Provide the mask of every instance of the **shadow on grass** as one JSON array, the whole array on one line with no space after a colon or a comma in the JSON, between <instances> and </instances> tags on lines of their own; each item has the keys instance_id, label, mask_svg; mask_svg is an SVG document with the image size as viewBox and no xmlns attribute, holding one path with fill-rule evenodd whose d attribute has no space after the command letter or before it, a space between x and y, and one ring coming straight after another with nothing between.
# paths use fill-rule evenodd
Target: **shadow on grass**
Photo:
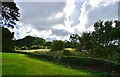
<instances>
[{"instance_id":1,"label":"shadow on grass","mask_svg":"<svg viewBox=\"0 0 120 77\"><path fill-rule=\"evenodd\" d=\"M120 75L120 73L116 72L118 73L115 72L112 72L108 70L104 70L104 69L98 67L98 68L95 66L90 65L92 66L84 66L74 63L75 64L69 63L68 63L64 61L59 60L59 57L56 57L48 55L38 55L32 54L28 52L11 52L13 53L26 54L27 57L35 59L42 60L44 62L54 63L55 64L60 65L67 68L75 69L76 70L88 72L90 75L91 76L79 76L82 77L95 77L93 76L97 77L95 76L100 77L119 77ZM32 76L33 77L41 77L39 76ZM1 76L4 77L10 77L8 76ZM12 77L17 77L15 76L9 76ZM19 76L22 77L27 77L25 76ZM54 76L57 77L62 77L60 76ZM30 76L28 76L28 77L32 77ZM9 53L11 53L10 51ZM43 75L42 77L44 77ZM75 77L74 75L73 77Z\"/></svg>"},{"instance_id":2,"label":"shadow on grass","mask_svg":"<svg viewBox=\"0 0 120 77\"><path fill-rule=\"evenodd\" d=\"M56 60L55 57L52 61L52 58L49 58L53 56L49 56L48 60L47 58L45 58L39 56L28 54L27 57L40 60L47 62L46 61L50 63L52 63L63 66L64 67L74 69L76 70L88 72L91 76L92 74L92 77L96 76L97 74L97 77L120 77L118 76L119 74L120 73L115 73L108 71L110 70L105 70L101 68L97 67L99 68L92 66L83 66L75 64L71 64L59 61L57 56ZM88 77L90 77L89 75Z\"/></svg>"}]
</instances>

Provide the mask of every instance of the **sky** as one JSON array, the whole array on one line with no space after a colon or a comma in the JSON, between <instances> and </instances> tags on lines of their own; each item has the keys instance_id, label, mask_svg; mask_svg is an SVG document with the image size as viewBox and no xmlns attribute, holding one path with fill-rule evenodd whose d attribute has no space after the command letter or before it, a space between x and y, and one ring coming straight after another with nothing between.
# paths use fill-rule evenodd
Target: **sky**
<instances>
[{"instance_id":1,"label":"sky","mask_svg":"<svg viewBox=\"0 0 120 77\"><path fill-rule=\"evenodd\" d=\"M21 0L15 0L16 3L18 8L20 9L20 14L19 23L18 21L14 29L10 30L14 32L15 32L15 38L17 39L21 39L28 35L36 37L41 37L47 40L47 41L56 40L69 40L69 36L72 34L77 34L81 35L82 32L87 31L92 31L94 30L93 25L96 21L101 20L113 20L118 19L118 1L120 0L28 0L24 0L24 2L21 2Z\"/></svg>"}]
</instances>

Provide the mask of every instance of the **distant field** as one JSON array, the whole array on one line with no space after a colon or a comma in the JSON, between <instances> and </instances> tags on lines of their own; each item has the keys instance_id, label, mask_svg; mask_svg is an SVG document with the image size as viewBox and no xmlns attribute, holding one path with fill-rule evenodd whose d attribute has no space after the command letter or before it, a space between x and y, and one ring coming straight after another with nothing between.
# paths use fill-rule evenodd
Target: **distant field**
<instances>
[{"instance_id":1,"label":"distant field","mask_svg":"<svg viewBox=\"0 0 120 77\"><path fill-rule=\"evenodd\" d=\"M73 48L66 48L63 50L76 50Z\"/></svg>"},{"instance_id":2,"label":"distant field","mask_svg":"<svg viewBox=\"0 0 120 77\"><path fill-rule=\"evenodd\" d=\"M26 52L49 52L51 50L49 49L34 49L32 50L17 50L15 51ZM70 48L66 48L63 50L68 50L73 51L75 49Z\"/></svg>"},{"instance_id":3,"label":"distant field","mask_svg":"<svg viewBox=\"0 0 120 77\"><path fill-rule=\"evenodd\" d=\"M51 63L50 63L43 61L35 59L28 58L25 54L9 53L2 53L2 70L3 68L2 73L3 75L93 75L89 73L89 72L77 70L69 68L67 68L63 66ZM92 77L94 76L90 76Z\"/></svg>"},{"instance_id":4,"label":"distant field","mask_svg":"<svg viewBox=\"0 0 120 77\"><path fill-rule=\"evenodd\" d=\"M49 52L51 50L49 49L35 49L33 50L17 50L15 51L26 52Z\"/></svg>"}]
</instances>

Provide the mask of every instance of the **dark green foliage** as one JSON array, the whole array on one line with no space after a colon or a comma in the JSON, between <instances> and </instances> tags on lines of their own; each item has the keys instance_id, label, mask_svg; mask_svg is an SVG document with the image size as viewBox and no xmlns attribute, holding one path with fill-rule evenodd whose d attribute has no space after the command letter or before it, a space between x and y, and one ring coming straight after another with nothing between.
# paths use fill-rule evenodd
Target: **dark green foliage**
<instances>
[{"instance_id":1,"label":"dark green foliage","mask_svg":"<svg viewBox=\"0 0 120 77\"><path fill-rule=\"evenodd\" d=\"M78 44L80 37L78 34L74 34L70 35L70 45L71 47L69 48L76 48L77 43ZM68 44L69 46L69 41Z\"/></svg>"},{"instance_id":2,"label":"dark green foliage","mask_svg":"<svg viewBox=\"0 0 120 77\"><path fill-rule=\"evenodd\" d=\"M79 39L79 44L76 45L76 51L87 52L85 53L90 53L92 57L102 58L111 60L113 57L115 60L115 55L117 60L119 57L120 59L120 56L117 55L120 55L119 50L120 52L119 44L120 46L120 21L117 20L113 21L102 21L100 20L98 21L94 24L94 31L92 32L86 32L82 33L82 35ZM114 27L113 25L114 22Z\"/></svg>"},{"instance_id":3,"label":"dark green foliage","mask_svg":"<svg viewBox=\"0 0 120 77\"><path fill-rule=\"evenodd\" d=\"M2 49L3 53L5 51L14 51L14 43L12 39L13 39L14 33L12 33L6 28L0 27L1 30L2 28Z\"/></svg>"},{"instance_id":4,"label":"dark green foliage","mask_svg":"<svg viewBox=\"0 0 120 77\"><path fill-rule=\"evenodd\" d=\"M30 49L40 49L40 46L38 45L34 45L29 48Z\"/></svg>"},{"instance_id":5,"label":"dark green foliage","mask_svg":"<svg viewBox=\"0 0 120 77\"><path fill-rule=\"evenodd\" d=\"M70 55L70 51L68 50L64 50L63 53L63 55L65 55L69 56Z\"/></svg>"},{"instance_id":6,"label":"dark green foliage","mask_svg":"<svg viewBox=\"0 0 120 77\"><path fill-rule=\"evenodd\" d=\"M42 49L46 49L45 45L44 47L43 45Z\"/></svg>"},{"instance_id":7,"label":"dark green foliage","mask_svg":"<svg viewBox=\"0 0 120 77\"><path fill-rule=\"evenodd\" d=\"M71 35L70 36L70 41L74 43L78 42L80 37L78 34L73 34Z\"/></svg>"},{"instance_id":8,"label":"dark green foliage","mask_svg":"<svg viewBox=\"0 0 120 77\"><path fill-rule=\"evenodd\" d=\"M81 57L77 57L73 56L75 57L71 56L73 57L69 56L60 56L62 57L58 56L57 56L45 54L37 53L38 52L34 53L30 53L29 56L34 57L41 59L55 62L64 64L71 67L78 67L76 68L81 67L87 67L93 69L98 69L104 71L113 73L114 72L119 73L120 72L119 68L120 70L120 64L118 63L111 62L111 61L98 58L94 58L88 57L90 58Z\"/></svg>"},{"instance_id":9,"label":"dark green foliage","mask_svg":"<svg viewBox=\"0 0 120 77\"><path fill-rule=\"evenodd\" d=\"M30 57L34 57L39 58L44 60L53 61L54 60L54 56L44 54L36 53L30 53L29 55Z\"/></svg>"},{"instance_id":10,"label":"dark green foliage","mask_svg":"<svg viewBox=\"0 0 120 77\"><path fill-rule=\"evenodd\" d=\"M16 46L15 45L15 50L20 50L20 48Z\"/></svg>"},{"instance_id":11,"label":"dark green foliage","mask_svg":"<svg viewBox=\"0 0 120 77\"><path fill-rule=\"evenodd\" d=\"M74 43L66 40L64 41L65 43L65 48L75 48L75 47Z\"/></svg>"},{"instance_id":12,"label":"dark green foliage","mask_svg":"<svg viewBox=\"0 0 120 77\"><path fill-rule=\"evenodd\" d=\"M82 51L82 45L81 44L77 44L76 47L76 51Z\"/></svg>"},{"instance_id":13,"label":"dark green foliage","mask_svg":"<svg viewBox=\"0 0 120 77\"><path fill-rule=\"evenodd\" d=\"M108 72L112 72L112 71L116 72L120 72L119 68L120 70L120 64L114 63L113 62L101 59L93 58L87 58L73 57L61 57L60 60L60 62L71 65L74 66L72 65L77 66L87 66L92 68L93 67L99 69L101 69Z\"/></svg>"},{"instance_id":14,"label":"dark green foliage","mask_svg":"<svg viewBox=\"0 0 120 77\"><path fill-rule=\"evenodd\" d=\"M49 47L47 48L50 49L52 43L53 42L49 41L45 43L45 46Z\"/></svg>"},{"instance_id":15,"label":"dark green foliage","mask_svg":"<svg viewBox=\"0 0 120 77\"><path fill-rule=\"evenodd\" d=\"M27 50L29 49L25 46L23 46L22 45L21 50Z\"/></svg>"},{"instance_id":16,"label":"dark green foliage","mask_svg":"<svg viewBox=\"0 0 120 77\"><path fill-rule=\"evenodd\" d=\"M17 4L13 2L13 0L11 2L7 2L7 1L2 2L2 7L1 5L2 12L1 10L2 14L2 17L5 23L8 27L14 28L14 26L16 23L16 21L20 21L18 19L19 15L20 17L19 10L16 5Z\"/></svg>"},{"instance_id":17,"label":"dark green foliage","mask_svg":"<svg viewBox=\"0 0 120 77\"><path fill-rule=\"evenodd\" d=\"M2 51L14 51L14 44L12 38L13 40L14 34L15 33L12 33L8 30L5 28L1 28L2 25L2 27L5 26L9 27L14 28L15 24L16 26L16 21L19 21L18 17L20 17L19 10L16 5L17 4L13 2L15 1L11 0L12 1L8 2L4 0L2 3L0 0L0 8L1 12L2 16L1 14L2 17L0 21L2 21L0 24L0 29L2 29Z\"/></svg>"},{"instance_id":18,"label":"dark green foliage","mask_svg":"<svg viewBox=\"0 0 120 77\"><path fill-rule=\"evenodd\" d=\"M46 46L46 49L50 49L50 47L48 46Z\"/></svg>"},{"instance_id":19,"label":"dark green foliage","mask_svg":"<svg viewBox=\"0 0 120 77\"><path fill-rule=\"evenodd\" d=\"M92 49L93 45L93 43L91 42L93 42L91 38L91 36L92 36L90 32L89 33L85 32L81 35L83 36L79 38L81 39L78 40L80 40L81 50L86 50L88 52Z\"/></svg>"},{"instance_id":20,"label":"dark green foliage","mask_svg":"<svg viewBox=\"0 0 120 77\"><path fill-rule=\"evenodd\" d=\"M25 46L27 46L29 48L34 45L42 45L42 47L45 43L45 39L37 37L27 36L25 38L18 40L15 41L15 45L20 47Z\"/></svg>"},{"instance_id":21,"label":"dark green foliage","mask_svg":"<svg viewBox=\"0 0 120 77\"><path fill-rule=\"evenodd\" d=\"M58 40L54 40L51 46L51 51L54 51L63 50L65 46L64 45L64 41Z\"/></svg>"}]
</instances>

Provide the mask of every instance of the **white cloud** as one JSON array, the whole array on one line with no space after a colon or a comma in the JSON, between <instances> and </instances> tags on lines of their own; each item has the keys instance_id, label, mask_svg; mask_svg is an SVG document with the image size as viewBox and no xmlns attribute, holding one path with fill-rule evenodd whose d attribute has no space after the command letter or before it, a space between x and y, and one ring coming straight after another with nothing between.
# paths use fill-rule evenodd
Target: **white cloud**
<instances>
[{"instance_id":1,"label":"white cloud","mask_svg":"<svg viewBox=\"0 0 120 77\"><path fill-rule=\"evenodd\" d=\"M81 15L79 17L79 21L80 21L79 25L82 27L85 27L85 30L94 30L90 28L93 28L91 27L96 21L101 20L111 20L118 19L118 4L119 3L115 2L119 0L110 0L112 1L104 0L88 0L84 2L81 9Z\"/></svg>"},{"instance_id":2,"label":"white cloud","mask_svg":"<svg viewBox=\"0 0 120 77\"><path fill-rule=\"evenodd\" d=\"M81 0L66 0L66 4L65 1L55 2L23 2L17 3L19 7L21 12L21 16L20 21L21 22L23 23L23 27L17 27L20 29L16 30L15 30L18 38L21 38L27 35L35 36L45 38L48 40L52 40L58 39L56 40L62 39L60 40L69 39L69 35L75 33L80 34L84 31L92 31L94 30L92 25L98 20L110 20L117 19L118 17L118 6L116 2L120 0L110 0L112 1L106 0L84 0L84 3L81 2Z\"/></svg>"},{"instance_id":3,"label":"white cloud","mask_svg":"<svg viewBox=\"0 0 120 77\"><path fill-rule=\"evenodd\" d=\"M32 27L31 29L30 25L26 27L21 25L23 24L21 23L20 22L18 26L18 22L15 28L14 26L14 29L9 30L12 32L16 32L15 33L14 37L17 39L21 39L30 34L32 30Z\"/></svg>"},{"instance_id":4,"label":"white cloud","mask_svg":"<svg viewBox=\"0 0 120 77\"><path fill-rule=\"evenodd\" d=\"M17 4L20 9L20 13L21 15L20 20L23 24L25 26L29 25L30 23L33 29L34 28L38 30L48 30L52 29L53 25L56 24L64 23L65 17L64 19L64 15L58 18L55 17L55 15L56 15L61 12L62 12L65 6L65 2L18 2Z\"/></svg>"},{"instance_id":5,"label":"white cloud","mask_svg":"<svg viewBox=\"0 0 120 77\"><path fill-rule=\"evenodd\" d=\"M63 13L59 12L61 13L56 14L55 17L56 18L61 18L63 15Z\"/></svg>"},{"instance_id":6,"label":"white cloud","mask_svg":"<svg viewBox=\"0 0 120 77\"><path fill-rule=\"evenodd\" d=\"M67 0L66 5L66 6L63 11L66 15L66 17L69 17L75 8L75 3L74 5L75 1L76 0L70 0L72 1L68 0Z\"/></svg>"}]
</instances>

